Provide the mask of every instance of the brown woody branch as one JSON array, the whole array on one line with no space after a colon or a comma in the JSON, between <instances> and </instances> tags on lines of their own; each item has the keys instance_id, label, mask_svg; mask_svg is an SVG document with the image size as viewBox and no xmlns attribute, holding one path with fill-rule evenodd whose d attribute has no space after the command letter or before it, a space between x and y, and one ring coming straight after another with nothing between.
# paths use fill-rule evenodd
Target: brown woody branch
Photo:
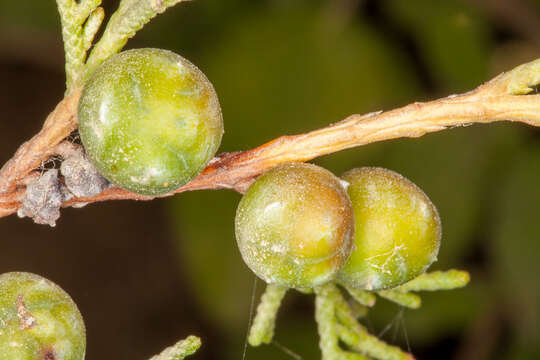
<instances>
[{"instance_id":1,"label":"brown woody branch","mask_svg":"<svg viewBox=\"0 0 540 360\"><path fill-rule=\"evenodd\" d=\"M295 136L283 136L249 151L222 154L212 160L201 174L184 186L160 197L164 197L187 191L206 189L232 189L243 193L260 174L280 163L295 161L308 161L314 158L346 149L379 141L403 137L415 137L452 127L506 120L520 122L534 126L540 126L540 94L525 95L540 82L540 60L519 67L508 73L499 76L471 92L424 103L415 103L391 111L351 116L342 121L321 129ZM49 116L42 130L33 138L21 146L15 155L0 171L0 218L17 212L24 197L26 184L35 177L35 168L50 156L58 153L63 140L77 127L76 111L80 91L75 91L72 95L64 99ZM110 200L150 200L156 197L135 194L117 187L111 187L97 195L85 198L72 198L61 205L65 207Z\"/></svg>"}]
</instances>

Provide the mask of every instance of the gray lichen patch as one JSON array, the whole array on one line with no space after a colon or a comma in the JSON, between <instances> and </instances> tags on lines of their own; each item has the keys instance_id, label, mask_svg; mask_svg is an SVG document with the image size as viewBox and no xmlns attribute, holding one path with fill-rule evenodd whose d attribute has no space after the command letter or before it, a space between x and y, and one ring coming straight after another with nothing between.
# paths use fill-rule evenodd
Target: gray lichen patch
<instances>
[{"instance_id":1,"label":"gray lichen patch","mask_svg":"<svg viewBox=\"0 0 540 360\"><path fill-rule=\"evenodd\" d=\"M31 217L37 224L47 224L54 227L58 218L60 217L60 208L62 203L68 196L58 178L58 170L52 169L45 172L35 181L29 184L21 207L17 213L19 217Z\"/></svg>"},{"instance_id":2,"label":"gray lichen patch","mask_svg":"<svg viewBox=\"0 0 540 360\"><path fill-rule=\"evenodd\" d=\"M27 184L27 190L21 207L18 212L18 217L31 217L37 224L47 224L51 226L55 226L56 221L60 216L60 208L63 202L73 197L90 197L98 194L111 185L87 159L81 147L76 145L64 147L61 153L63 159L60 169L63 179L60 179L59 169L50 169L45 171Z\"/></svg>"},{"instance_id":3,"label":"gray lichen patch","mask_svg":"<svg viewBox=\"0 0 540 360\"><path fill-rule=\"evenodd\" d=\"M71 194L77 197L88 197L96 195L100 193L105 189L110 186L110 183L104 178L87 158L82 150L74 153L63 161L60 170L64 178L65 185Z\"/></svg>"}]
</instances>

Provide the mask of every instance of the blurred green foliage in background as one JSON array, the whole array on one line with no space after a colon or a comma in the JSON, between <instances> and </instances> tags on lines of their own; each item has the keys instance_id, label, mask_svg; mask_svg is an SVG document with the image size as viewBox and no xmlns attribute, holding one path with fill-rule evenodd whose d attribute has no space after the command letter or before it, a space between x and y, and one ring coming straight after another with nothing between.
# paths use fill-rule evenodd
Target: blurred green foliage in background
<instances>
[{"instance_id":1,"label":"blurred green foliage in background","mask_svg":"<svg viewBox=\"0 0 540 360\"><path fill-rule=\"evenodd\" d=\"M304 132L341 120L351 114L381 110L470 90L500 71L540 56L537 40L506 21L483 0L382 0L378 1L330 0L198 0L177 6L153 21L127 46L166 48L182 54L200 67L216 87L222 106L226 129L221 151L234 151L252 148L281 135ZM395 170L418 184L438 207L444 225L440 257L431 270L455 268L470 270L473 280L466 289L424 295L421 310L403 310L382 300L368 316L366 324L375 335L385 330L383 339L420 352L427 358L448 359L538 359L540 355L540 229L537 218L540 195L540 139L536 130L513 124L493 124L448 130L416 139L403 139L370 145L319 158L316 162L337 174L357 166L382 166ZM167 202L168 219L176 231L175 248L179 269L189 277L185 296L192 296L216 330L220 343L203 345L219 347L220 359L240 359L250 314L254 277L241 260L234 237L234 214L240 195L226 191L178 194ZM306 359L318 358L316 327L312 315L312 297L291 293L280 312L275 345L248 350L247 359L290 359L279 343ZM56 33L59 28L52 0L16 1L0 0L0 20L11 26L34 27ZM536 10L526 15L540 22L540 1L508 1L510 5ZM116 2L104 2L110 14ZM263 288L262 280L257 283L258 294Z\"/></svg>"}]
</instances>

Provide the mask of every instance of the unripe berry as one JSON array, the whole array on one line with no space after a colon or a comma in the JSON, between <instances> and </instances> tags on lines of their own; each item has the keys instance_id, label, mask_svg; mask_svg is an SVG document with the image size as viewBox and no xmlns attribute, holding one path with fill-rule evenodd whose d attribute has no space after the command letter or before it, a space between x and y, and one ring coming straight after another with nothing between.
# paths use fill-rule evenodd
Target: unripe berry
<instances>
[{"instance_id":1,"label":"unripe berry","mask_svg":"<svg viewBox=\"0 0 540 360\"><path fill-rule=\"evenodd\" d=\"M112 57L93 73L84 86L78 110L80 136L88 156L104 177L114 184L136 193L152 195L166 193L183 185L197 175L214 155L219 147L223 131L223 125L220 107L214 88L202 72L187 60L172 52L158 49L137 49L123 52Z\"/></svg>"},{"instance_id":2,"label":"unripe berry","mask_svg":"<svg viewBox=\"0 0 540 360\"><path fill-rule=\"evenodd\" d=\"M253 272L268 283L272 283L294 288L308 288L320 285L332 279L346 261L352 249L354 229L352 206L345 190L337 177L328 171L312 164L292 163L278 166L265 173L252 184L240 202L236 216L236 237L243 259Z\"/></svg>"},{"instance_id":3,"label":"unripe berry","mask_svg":"<svg viewBox=\"0 0 540 360\"><path fill-rule=\"evenodd\" d=\"M409 180L389 169L365 167L351 170L341 177L350 184L347 190L353 205L356 228L355 237L356 247L345 266L338 275L339 279L348 286L369 290L377 290L395 287L414 278L425 271L436 259L440 245L441 231L440 219L436 208L422 190Z\"/></svg>"},{"instance_id":4,"label":"unripe berry","mask_svg":"<svg viewBox=\"0 0 540 360\"><path fill-rule=\"evenodd\" d=\"M86 342L84 322L77 307L68 294L55 284L37 275L26 273L13 272L0 275L0 359L5 360L84 360Z\"/></svg>"}]
</instances>

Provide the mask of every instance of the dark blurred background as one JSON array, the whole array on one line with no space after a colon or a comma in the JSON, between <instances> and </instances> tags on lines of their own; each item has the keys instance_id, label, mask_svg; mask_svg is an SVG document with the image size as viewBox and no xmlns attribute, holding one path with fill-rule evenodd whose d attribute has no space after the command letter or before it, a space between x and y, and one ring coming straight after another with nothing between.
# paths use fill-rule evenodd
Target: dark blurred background
<instances>
[{"instance_id":1,"label":"dark blurred background","mask_svg":"<svg viewBox=\"0 0 540 360\"><path fill-rule=\"evenodd\" d=\"M530 0L198 0L178 5L152 21L127 46L168 48L190 59L204 71L216 87L222 105L226 130L221 151L245 150L284 134L295 134L324 126L352 114L381 110L470 90L498 73L540 56L540 1ZM145 359L192 332L203 338L203 347L193 359L242 359L254 277L242 262L235 243L233 227L235 209L240 195L226 191L202 191L149 202L113 202L94 204L82 209L64 209L55 229L12 216L0 220L0 271L32 271L55 281L73 296L86 320L88 336L87 359ZM317 159L317 163L339 174L355 166L383 166L398 171L422 187L439 209L443 224L443 239L439 260L431 269L463 268L471 272L473 282L465 289L423 295L424 305L419 311L404 310L381 299L365 320L366 327L387 341L410 349L420 359L540 359L540 230L537 211L540 200L540 131L518 124L501 123L453 129L416 139L401 139L362 147ZM59 22L54 0L0 0L0 165L10 158L20 144L38 131L44 119L62 97L64 89L63 56ZM290 292L279 314L275 345L247 349L246 359L290 359L281 345L307 359L320 358L311 297ZM110 15L118 2L105 0L106 11ZM264 288L262 281L257 282L257 294Z\"/></svg>"}]
</instances>

